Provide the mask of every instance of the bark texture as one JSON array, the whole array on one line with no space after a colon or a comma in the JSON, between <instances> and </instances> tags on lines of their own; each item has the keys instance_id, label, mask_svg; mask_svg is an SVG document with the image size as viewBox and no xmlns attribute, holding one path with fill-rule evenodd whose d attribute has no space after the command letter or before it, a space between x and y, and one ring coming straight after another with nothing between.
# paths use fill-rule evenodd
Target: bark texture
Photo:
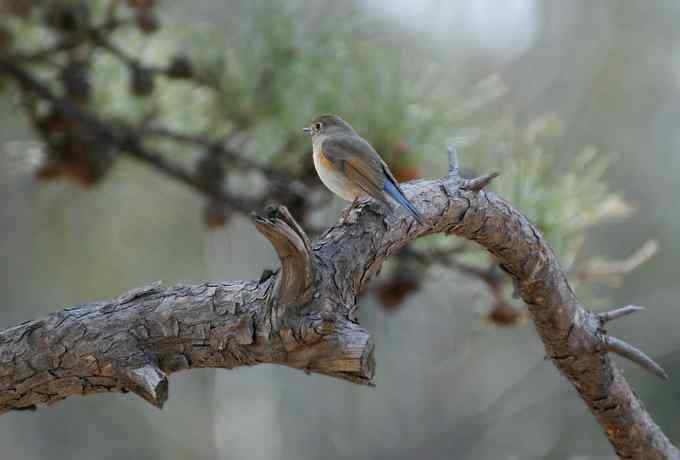
<instances>
[{"instance_id":1,"label":"bark texture","mask_svg":"<svg viewBox=\"0 0 680 460\"><path fill-rule=\"evenodd\" d=\"M630 348L628 357L663 377L665 373L649 358L624 342L606 335L604 323L639 309L631 306L601 316L589 312L578 302L549 244L532 222L497 195L483 189L496 175L467 180L460 177L453 151L450 174L441 179L403 184L404 191L431 224L421 227L399 209L390 215L378 204L364 200L351 210L343 222L333 226L312 243L284 207L270 208L265 215L253 217L256 228L272 243L283 265L278 272L264 274L260 280L168 287L159 284L136 289L114 300L77 306L0 332L0 411L33 409L40 403L50 404L67 397L107 391L132 391L160 408L168 396L168 373L198 367L232 368L263 363L280 364L372 386L374 374L373 342L369 333L360 327L355 316L357 294L379 271L385 259L416 238L433 233L442 233L474 240L496 257L504 270L512 277L522 298L526 303L548 356L575 387L604 430L620 458L647 459L680 459L680 453L653 421L607 353L613 351L624 355L624 345Z\"/></svg>"}]
</instances>

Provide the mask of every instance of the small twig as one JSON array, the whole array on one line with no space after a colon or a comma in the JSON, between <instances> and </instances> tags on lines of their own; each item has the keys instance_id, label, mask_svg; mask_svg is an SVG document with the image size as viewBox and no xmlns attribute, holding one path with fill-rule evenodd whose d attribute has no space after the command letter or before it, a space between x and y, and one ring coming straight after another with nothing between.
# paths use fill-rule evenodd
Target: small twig
<instances>
[{"instance_id":1,"label":"small twig","mask_svg":"<svg viewBox=\"0 0 680 460\"><path fill-rule=\"evenodd\" d=\"M457 149L454 144L450 144L447 148L449 165L449 176L459 176L459 162L458 158Z\"/></svg>"},{"instance_id":2,"label":"small twig","mask_svg":"<svg viewBox=\"0 0 680 460\"><path fill-rule=\"evenodd\" d=\"M670 378L660 365L642 351L627 343L613 336L605 335L604 340L608 351L619 355L637 364L646 370L659 377L665 380Z\"/></svg>"},{"instance_id":3,"label":"small twig","mask_svg":"<svg viewBox=\"0 0 680 460\"><path fill-rule=\"evenodd\" d=\"M496 178L501 174L497 172L493 172L493 173L477 177L469 180L461 186L461 189L469 191L479 191L483 189L487 186Z\"/></svg>"},{"instance_id":4,"label":"small twig","mask_svg":"<svg viewBox=\"0 0 680 460\"><path fill-rule=\"evenodd\" d=\"M601 322L603 324L640 311L644 310L645 308L641 306L631 305L626 306L604 312L596 314Z\"/></svg>"},{"instance_id":5,"label":"small twig","mask_svg":"<svg viewBox=\"0 0 680 460\"><path fill-rule=\"evenodd\" d=\"M646 370L659 377L667 380L669 378L666 372L653 360L642 351L619 339L605 334L603 338L608 351L619 355L639 365ZM596 314L596 315L602 327L606 323L643 310L644 307L633 305L628 305L623 307L618 308Z\"/></svg>"}]
</instances>

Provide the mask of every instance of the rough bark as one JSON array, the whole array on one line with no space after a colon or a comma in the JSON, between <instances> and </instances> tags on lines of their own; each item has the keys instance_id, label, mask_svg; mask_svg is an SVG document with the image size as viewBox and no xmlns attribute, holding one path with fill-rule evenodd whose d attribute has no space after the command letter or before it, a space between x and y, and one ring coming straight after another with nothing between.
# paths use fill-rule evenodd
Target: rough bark
<instances>
[{"instance_id":1,"label":"rough bark","mask_svg":"<svg viewBox=\"0 0 680 460\"><path fill-rule=\"evenodd\" d=\"M0 332L0 411L34 409L38 403L53 403L72 395L108 391L132 391L160 408L168 394L168 373L198 367L230 368L263 363L280 364L372 386L374 373L373 344L370 334L358 325L355 316L357 294L379 271L385 259L416 238L433 233L455 235L477 242L495 256L514 282L529 311L550 358L583 398L621 458L648 459L680 459L680 453L655 424L606 352L613 351L631 358L660 376L666 375L652 360L626 343L605 334L604 323L640 309L632 306L602 315L589 312L578 302L549 244L532 222L497 195L483 189L496 176L492 175L466 181L458 175L457 160L452 150L450 173L442 179L403 184L405 192L431 224L422 227L400 211L390 214L377 203L362 200L341 223L331 227L312 244L284 207L270 209L267 215L254 217L255 226L274 245L283 267L257 281L214 283L163 288L159 284L138 289L113 300L74 307Z\"/></svg>"}]
</instances>

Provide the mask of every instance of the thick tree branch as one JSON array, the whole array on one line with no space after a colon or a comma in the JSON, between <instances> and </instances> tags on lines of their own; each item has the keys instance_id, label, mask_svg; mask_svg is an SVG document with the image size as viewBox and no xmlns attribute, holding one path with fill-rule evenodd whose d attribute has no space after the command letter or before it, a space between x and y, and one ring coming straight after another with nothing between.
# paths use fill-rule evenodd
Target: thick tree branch
<instances>
[{"instance_id":1,"label":"thick tree branch","mask_svg":"<svg viewBox=\"0 0 680 460\"><path fill-rule=\"evenodd\" d=\"M404 184L404 191L433 226L420 226L401 211L386 215L384 208L369 200L360 201L348 218L329 229L311 245L290 215L282 207L254 220L258 229L271 241L282 260L282 270L275 276L263 277L260 281L219 283L163 288L153 286L136 290L117 299L72 308L0 332L0 410L33 408L38 403L52 403L71 395L107 391L133 391L160 407L167 394L166 374L193 367L234 367L264 363L280 364L372 385L374 369L372 337L355 322L356 296L379 271L385 259L416 238L432 233L452 234L477 242L497 258L502 268L512 277L522 298L527 304L548 356L574 386L601 425L621 458L680 458L680 453L653 421L607 354L608 350L630 355L630 346L622 353L621 341L605 335L604 323L623 314L619 311L599 316L586 310L577 300L552 250L539 231L525 216L495 194L468 185L486 183L486 179L462 179L453 161L450 174L444 179Z\"/></svg>"},{"instance_id":2,"label":"thick tree branch","mask_svg":"<svg viewBox=\"0 0 680 460\"><path fill-rule=\"evenodd\" d=\"M41 320L28 322L0 333L0 411L33 408L39 403L51 404L72 395L111 391L133 391L160 408L167 397L167 374L188 368L211 367L231 368L262 363L275 363L342 378L361 383L371 383L373 375L373 343L367 332L341 316L314 311L296 317L274 330L269 320L266 299L273 285L273 278L261 282L231 282L161 288L158 284L138 289L111 301L95 303L67 309Z\"/></svg>"}]
</instances>

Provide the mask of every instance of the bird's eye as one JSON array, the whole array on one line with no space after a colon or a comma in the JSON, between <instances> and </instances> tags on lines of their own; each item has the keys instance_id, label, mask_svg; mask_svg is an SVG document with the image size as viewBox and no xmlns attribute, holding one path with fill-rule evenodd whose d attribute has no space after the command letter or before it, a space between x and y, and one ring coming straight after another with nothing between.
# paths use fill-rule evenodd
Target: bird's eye
<instances>
[{"instance_id":1,"label":"bird's eye","mask_svg":"<svg viewBox=\"0 0 680 460\"><path fill-rule=\"evenodd\" d=\"M314 127L315 131L320 132L322 128L322 124L319 122L318 122L314 124Z\"/></svg>"}]
</instances>

